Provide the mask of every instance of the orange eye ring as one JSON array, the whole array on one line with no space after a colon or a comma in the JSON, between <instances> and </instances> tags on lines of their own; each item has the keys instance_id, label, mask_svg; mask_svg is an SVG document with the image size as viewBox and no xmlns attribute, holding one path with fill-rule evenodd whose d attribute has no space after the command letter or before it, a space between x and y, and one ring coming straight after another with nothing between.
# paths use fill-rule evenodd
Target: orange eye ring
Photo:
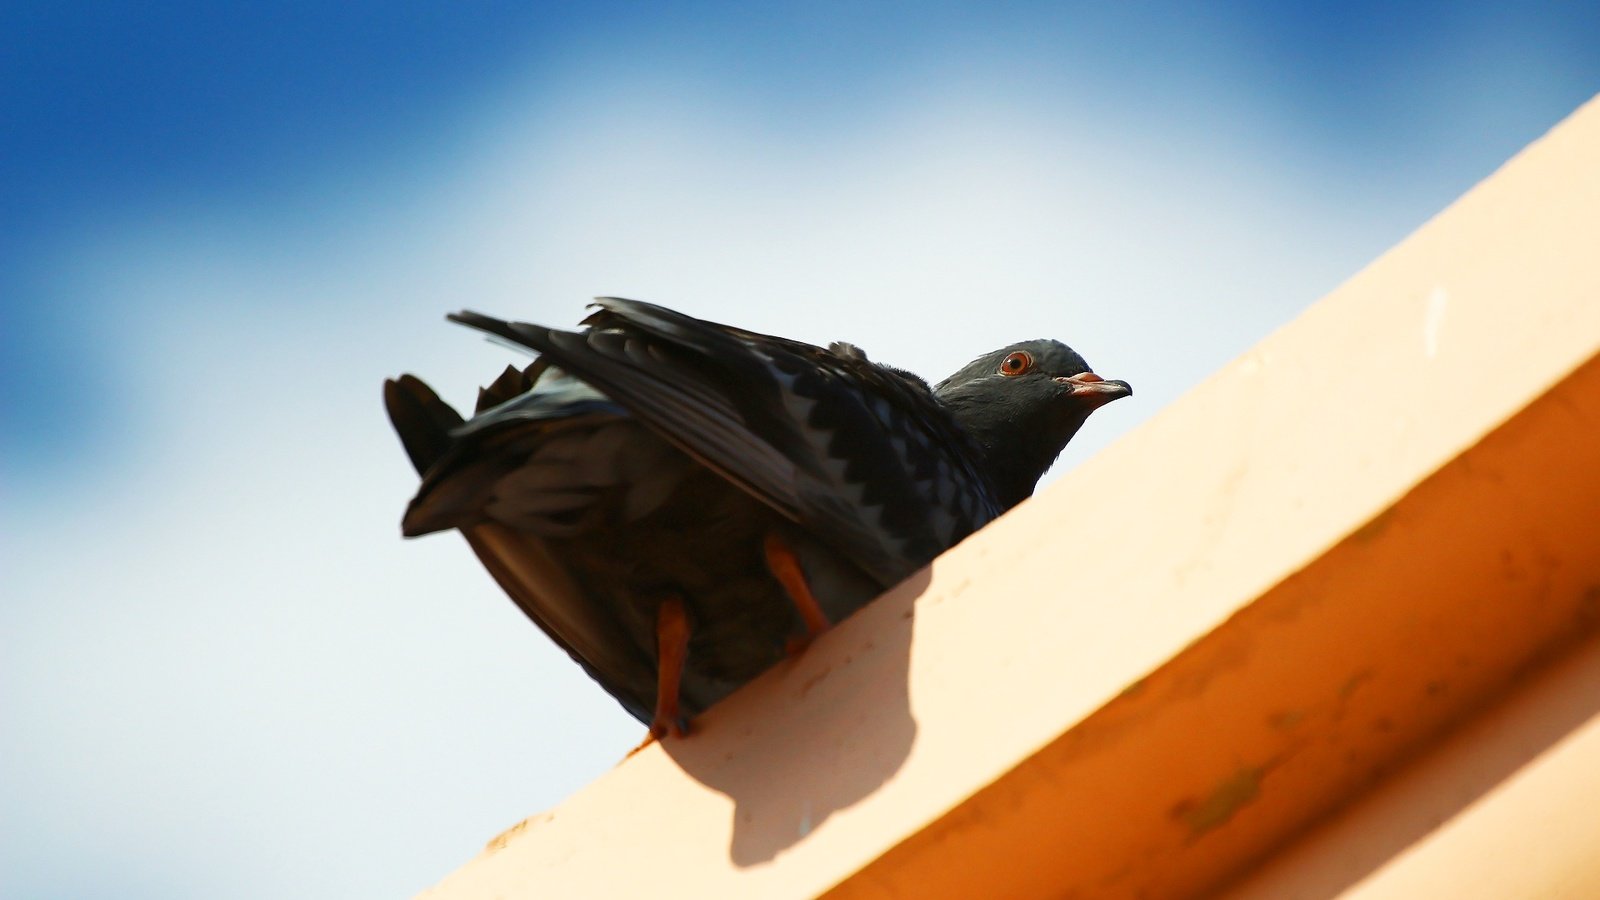
<instances>
[{"instance_id":1,"label":"orange eye ring","mask_svg":"<svg viewBox=\"0 0 1600 900\"><path fill-rule=\"evenodd\" d=\"M1026 351L1014 351L1005 357L999 368L999 374L1012 377L1021 375L1031 371L1035 363L1034 359L1031 354Z\"/></svg>"}]
</instances>

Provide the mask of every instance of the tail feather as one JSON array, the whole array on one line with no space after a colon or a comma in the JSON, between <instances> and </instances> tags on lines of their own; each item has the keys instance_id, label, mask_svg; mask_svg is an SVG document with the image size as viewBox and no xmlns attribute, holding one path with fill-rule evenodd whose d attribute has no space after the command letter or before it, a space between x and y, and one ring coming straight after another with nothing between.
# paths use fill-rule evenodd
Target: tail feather
<instances>
[{"instance_id":1,"label":"tail feather","mask_svg":"<svg viewBox=\"0 0 1600 900\"><path fill-rule=\"evenodd\" d=\"M398 379L384 381L384 398L386 410L408 456L419 475L425 473L449 448L451 441L449 432L463 423L462 417L421 380L405 373Z\"/></svg>"}]
</instances>

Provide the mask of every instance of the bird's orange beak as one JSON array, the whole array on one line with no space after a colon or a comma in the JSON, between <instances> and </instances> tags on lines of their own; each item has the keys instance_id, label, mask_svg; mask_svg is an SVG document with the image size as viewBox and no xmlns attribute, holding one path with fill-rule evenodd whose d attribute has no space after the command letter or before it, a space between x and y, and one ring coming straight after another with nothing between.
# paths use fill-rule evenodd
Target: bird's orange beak
<instances>
[{"instance_id":1,"label":"bird's orange beak","mask_svg":"<svg viewBox=\"0 0 1600 900\"><path fill-rule=\"evenodd\" d=\"M1078 402L1083 403L1095 408L1120 398L1133 395L1131 387L1127 382L1119 380L1107 380L1091 372L1084 372L1074 376L1058 377L1056 381L1071 388L1067 396Z\"/></svg>"}]
</instances>

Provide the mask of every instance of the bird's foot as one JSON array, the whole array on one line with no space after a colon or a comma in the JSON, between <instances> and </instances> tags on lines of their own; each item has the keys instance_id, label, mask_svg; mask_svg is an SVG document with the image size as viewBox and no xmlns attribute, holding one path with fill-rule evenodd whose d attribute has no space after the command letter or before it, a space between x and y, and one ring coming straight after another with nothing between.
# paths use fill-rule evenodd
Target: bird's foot
<instances>
[{"instance_id":1,"label":"bird's foot","mask_svg":"<svg viewBox=\"0 0 1600 900\"><path fill-rule=\"evenodd\" d=\"M624 759L630 758L654 744L658 743L660 738L667 733L677 737L686 737L690 732L690 727L687 721L681 715L671 721L659 723L654 721L642 741L626 753Z\"/></svg>"},{"instance_id":2,"label":"bird's foot","mask_svg":"<svg viewBox=\"0 0 1600 900\"><path fill-rule=\"evenodd\" d=\"M806 634L801 637L791 638L786 644L786 651L791 657L800 654L821 634L832 626L811 591L797 555L776 532L768 534L764 542L764 551L768 568L787 594L799 613L806 627Z\"/></svg>"},{"instance_id":3,"label":"bird's foot","mask_svg":"<svg viewBox=\"0 0 1600 900\"><path fill-rule=\"evenodd\" d=\"M668 735L680 738L687 736L690 732L690 727L686 718L674 710L669 713L658 711L653 720L646 738L641 747Z\"/></svg>"},{"instance_id":4,"label":"bird's foot","mask_svg":"<svg viewBox=\"0 0 1600 900\"><path fill-rule=\"evenodd\" d=\"M624 758L625 760L637 754L653 744L657 743L658 739L653 729L647 732L643 740L633 748L627 752Z\"/></svg>"},{"instance_id":5,"label":"bird's foot","mask_svg":"<svg viewBox=\"0 0 1600 900\"><path fill-rule=\"evenodd\" d=\"M687 736L688 724L680 709L680 687L690 634L690 627L686 610L681 598L669 597L660 604L657 619L658 660L658 688L656 705L648 737L635 751L668 734L678 737Z\"/></svg>"}]
</instances>

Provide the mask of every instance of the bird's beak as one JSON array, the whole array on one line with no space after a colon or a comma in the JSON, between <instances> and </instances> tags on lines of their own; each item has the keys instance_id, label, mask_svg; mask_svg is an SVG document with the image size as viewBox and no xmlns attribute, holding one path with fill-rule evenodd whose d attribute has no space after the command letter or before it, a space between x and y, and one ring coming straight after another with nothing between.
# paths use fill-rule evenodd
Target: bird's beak
<instances>
[{"instance_id":1,"label":"bird's beak","mask_svg":"<svg viewBox=\"0 0 1600 900\"><path fill-rule=\"evenodd\" d=\"M1069 388L1067 395L1075 402L1084 404L1093 409L1120 398L1133 395L1131 387L1127 382L1119 380L1106 380L1090 371L1068 377L1057 377L1056 381Z\"/></svg>"}]
</instances>

